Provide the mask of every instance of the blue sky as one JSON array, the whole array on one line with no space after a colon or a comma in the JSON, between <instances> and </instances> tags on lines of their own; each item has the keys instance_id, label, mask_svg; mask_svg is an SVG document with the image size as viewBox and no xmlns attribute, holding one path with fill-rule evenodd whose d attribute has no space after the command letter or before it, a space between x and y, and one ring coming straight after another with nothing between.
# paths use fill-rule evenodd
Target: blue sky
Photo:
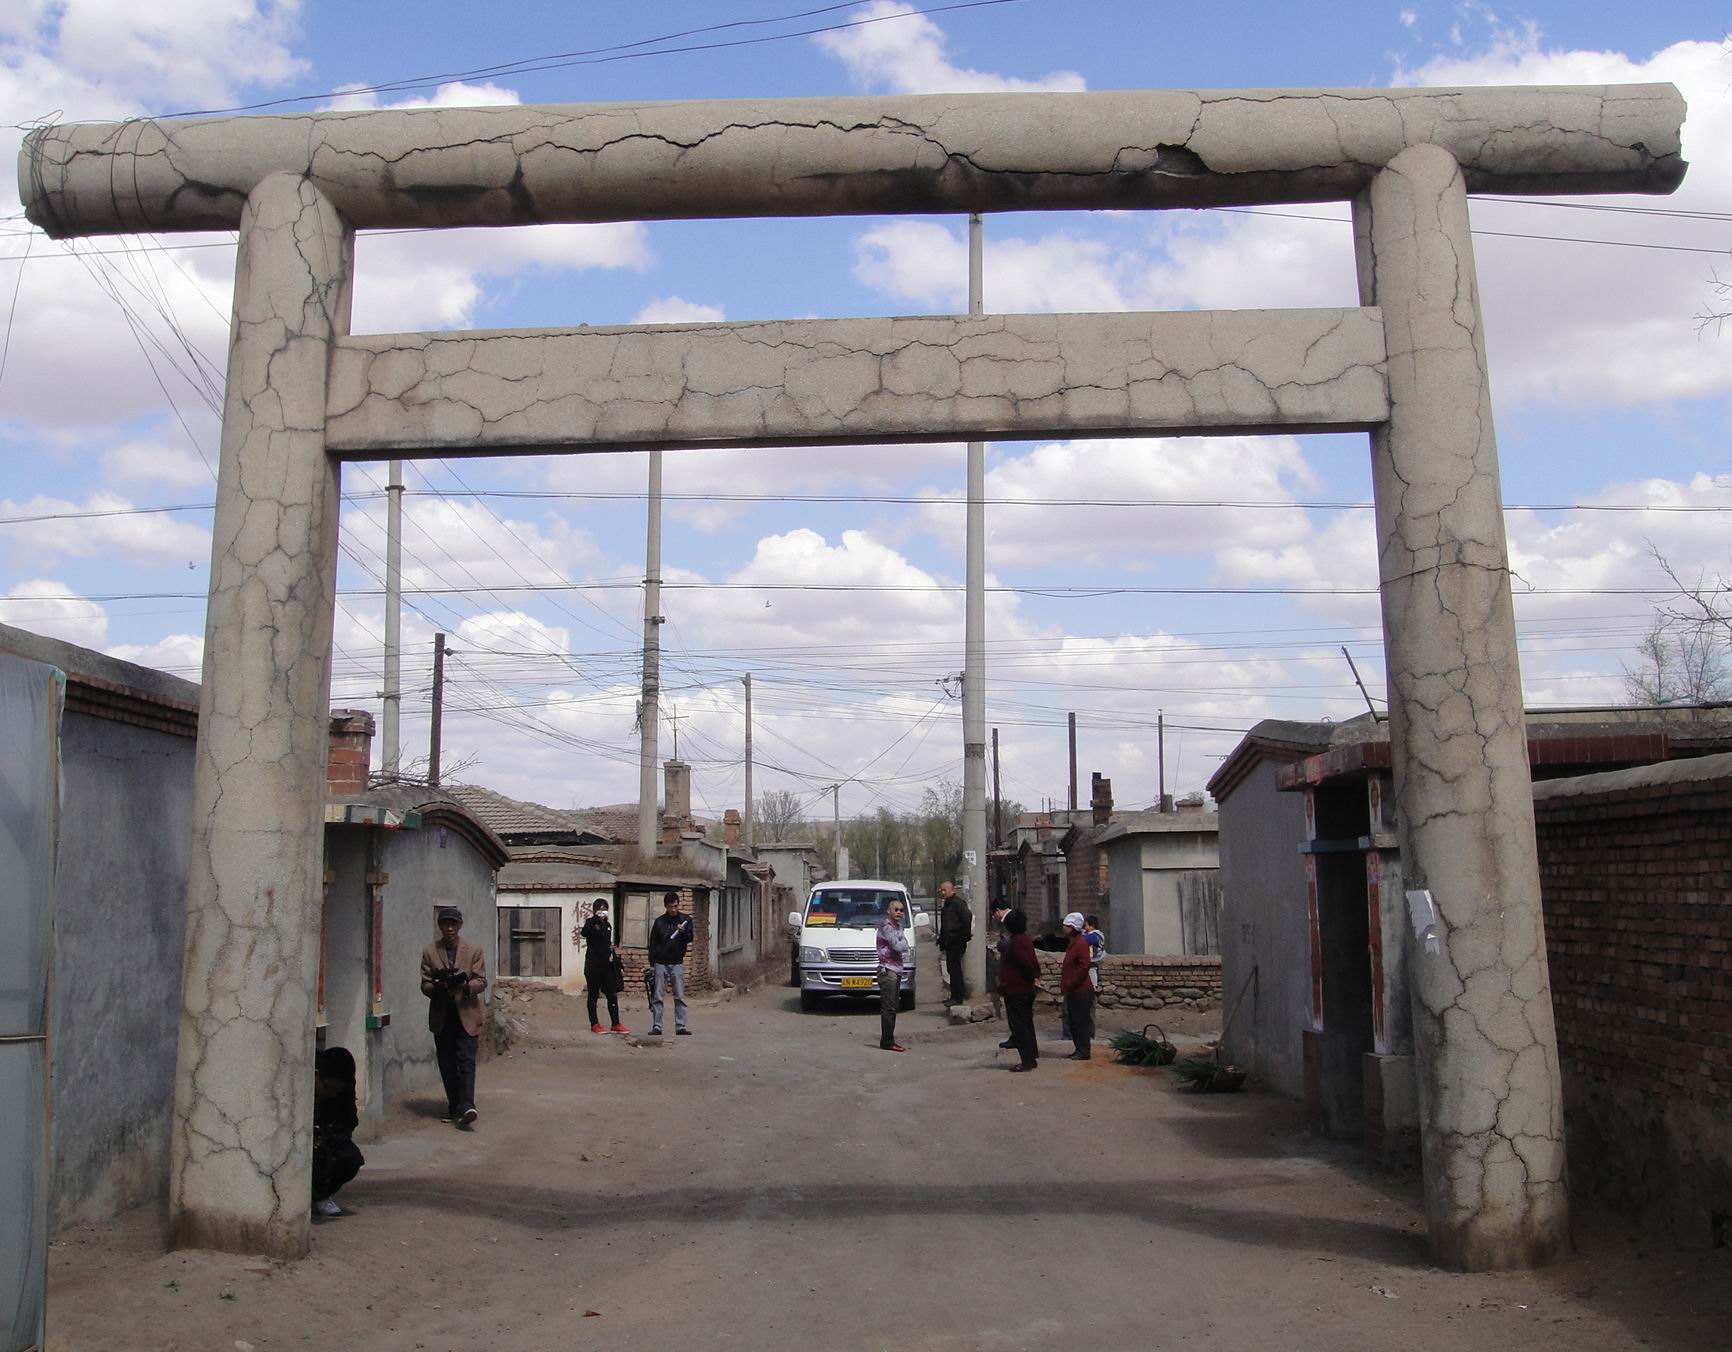
<instances>
[{"instance_id":1,"label":"blue sky","mask_svg":"<svg viewBox=\"0 0 1732 1352\"><path fill-rule=\"evenodd\" d=\"M571 102L1021 89L1674 81L1689 100L1687 184L1670 199L1595 199L1637 213L1488 200L1473 204L1514 563L1528 701L1549 707L1612 701L1656 598L1649 540L1692 575L1726 568L1732 335L1698 331L1715 276L1732 277L1732 70L1721 9L1704 4L1167 5L1041 0L946 8L873 0L794 20L795 3L420 5L407 29L395 7L235 0L0 2L0 121L101 118L300 99L289 108L416 102ZM1142 806L1155 795L1155 712L1167 715L1169 790L1199 788L1242 729L1264 716L1346 718L1362 707L1338 648L1346 643L1378 696L1381 679L1364 437L1003 444L989 450L989 564L993 594L988 719L1002 729L1005 793L1032 805L1065 792L1064 714L1079 713L1081 772L1111 775L1121 803ZM754 673L761 788L792 788L819 804L820 786L844 778L843 811L911 806L928 783L960 776L960 711L939 682L960 667L961 595L961 523L962 448L954 446L684 453L667 457L668 678L682 755L694 763L699 805L717 814L742 794L740 675ZM0 409L0 619L185 674L196 675L232 246L222 235L49 243L13 215L0 231L0 302L10 309ZM597 456L554 460L429 462L411 468L406 560L414 607L406 616L406 756L425 744L429 638L436 627L454 634L446 747L472 780L555 804L618 802L635 792L634 696L643 520L641 457ZM355 323L360 331L950 312L965 304L963 222L944 218L857 219L657 223L362 238ZM986 306L1009 311L1353 304L1350 238L1340 207L1307 206L1257 213L1002 215L987 219ZM334 703L377 707L382 466L348 471ZM583 50L552 69L462 73ZM744 25L622 51L600 51L728 22ZM1233 594L1275 586L1335 589L1304 597ZM1185 501L1177 507L1054 505L1050 502ZM1098 587L1098 597L1038 595L1046 587ZM787 584L815 581L865 589L801 593ZM514 588L579 583L550 597Z\"/></svg>"}]
</instances>

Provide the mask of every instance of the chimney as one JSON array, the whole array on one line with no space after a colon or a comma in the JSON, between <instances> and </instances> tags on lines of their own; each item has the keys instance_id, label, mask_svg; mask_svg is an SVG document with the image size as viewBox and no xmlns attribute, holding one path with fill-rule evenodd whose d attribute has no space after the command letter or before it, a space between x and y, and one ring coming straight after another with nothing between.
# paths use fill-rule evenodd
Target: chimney
<instances>
[{"instance_id":1,"label":"chimney","mask_svg":"<svg viewBox=\"0 0 1732 1352\"><path fill-rule=\"evenodd\" d=\"M691 822L690 765L677 759L664 762L664 803L661 821L661 838L663 844L678 844L683 831Z\"/></svg>"},{"instance_id":2,"label":"chimney","mask_svg":"<svg viewBox=\"0 0 1732 1352\"><path fill-rule=\"evenodd\" d=\"M742 818L739 810L730 808L725 810L722 824L723 840L724 845L733 848L740 847L742 840Z\"/></svg>"},{"instance_id":3,"label":"chimney","mask_svg":"<svg viewBox=\"0 0 1732 1352\"><path fill-rule=\"evenodd\" d=\"M367 789L371 755L371 744L375 728L374 716L366 710L333 709L330 716L329 731L329 750L326 786L327 795L334 797L352 797L364 794Z\"/></svg>"},{"instance_id":4,"label":"chimney","mask_svg":"<svg viewBox=\"0 0 1732 1352\"><path fill-rule=\"evenodd\" d=\"M1113 808L1111 781L1095 771L1091 776L1091 798L1090 803L1093 824L1097 826L1104 825L1110 820Z\"/></svg>"}]
</instances>

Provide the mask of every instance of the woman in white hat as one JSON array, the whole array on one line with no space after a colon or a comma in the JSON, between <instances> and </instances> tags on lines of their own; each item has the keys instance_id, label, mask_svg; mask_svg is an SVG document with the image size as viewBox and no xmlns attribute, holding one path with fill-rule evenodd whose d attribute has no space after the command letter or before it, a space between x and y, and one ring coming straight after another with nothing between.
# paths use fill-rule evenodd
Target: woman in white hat
<instances>
[{"instance_id":1,"label":"woman in white hat","mask_svg":"<svg viewBox=\"0 0 1732 1352\"><path fill-rule=\"evenodd\" d=\"M1070 1036L1075 1048L1068 1059L1090 1060L1094 1026L1094 990L1091 979L1092 948L1084 933L1087 924L1082 913L1073 912L1066 915L1063 922L1068 942L1061 965L1060 990Z\"/></svg>"}]
</instances>

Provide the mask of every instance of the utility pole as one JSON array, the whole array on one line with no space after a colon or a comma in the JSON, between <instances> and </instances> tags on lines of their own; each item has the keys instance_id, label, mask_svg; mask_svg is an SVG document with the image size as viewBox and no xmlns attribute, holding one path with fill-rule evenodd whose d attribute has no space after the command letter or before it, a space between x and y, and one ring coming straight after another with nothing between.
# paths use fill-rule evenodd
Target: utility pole
<instances>
[{"instance_id":1,"label":"utility pole","mask_svg":"<svg viewBox=\"0 0 1732 1352\"><path fill-rule=\"evenodd\" d=\"M434 641L428 783L436 788L440 782L444 672L444 657L446 653L445 633L436 633Z\"/></svg>"},{"instance_id":2,"label":"utility pole","mask_svg":"<svg viewBox=\"0 0 1732 1352\"><path fill-rule=\"evenodd\" d=\"M381 771L387 782L395 782L400 774L401 643L401 541L403 478L401 459L389 461L387 492L384 687L382 692Z\"/></svg>"},{"instance_id":3,"label":"utility pole","mask_svg":"<svg viewBox=\"0 0 1732 1352\"><path fill-rule=\"evenodd\" d=\"M992 761L993 809L993 849L1003 848L1004 843L1002 828L1002 800L1000 788L999 765L999 731L995 726L991 732Z\"/></svg>"},{"instance_id":4,"label":"utility pole","mask_svg":"<svg viewBox=\"0 0 1732 1352\"><path fill-rule=\"evenodd\" d=\"M659 653L661 540L662 451L649 452L643 652L640 721L639 852L644 858L654 857L657 841L656 803L657 739L659 716Z\"/></svg>"},{"instance_id":5,"label":"utility pole","mask_svg":"<svg viewBox=\"0 0 1732 1352\"><path fill-rule=\"evenodd\" d=\"M834 856L838 881L846 877L846 861L843 851L839 807L839 792L841 785L838 783L832 786L833 802Z\"/></svg>"},{"instance_id":6,"label":"utility pole","mask_svg":"<svg viewBox=\"0 0 1732 1352\"><path fill-rule=\"evenodd\" d=\"M985 780L985 595L984 444L977 441L967 444L965 655L963 690L964 780L962 835L966 895L981 921L977 939L966 947L964 979L968 988L978 997L985 989L985 918L987 911ZM983 245L981 216L976 212L969 217L969 316L983 315Z\"/></svg>"},{"instance_id":7,"label":"utility pole","mask_svg":"<svg viewBox=\"0 0 1732 1352\"><path fill-rule=\"evenodd\" d=\"M752 685L752 676L748 673L743 677L745 710L744 759L744 789L743 842L747 849L754 847L753 764Z\"/></svg>"},{"instance_id":8,"label":"utility pole","mask_svg":"<svg viewBox=\"0 0 1732 1352\"><path fill-rule=\"evenodd\" d=\"M1072 711L1068 716L1069 777L1068 804L1070 812L1075 813L1078 805L1077 798L1078 791L1077 760L1076 714Z\"/></svg>"},{"instance_id":9,"label":"utility pole","mask_svg":"<svg viewBox=\"0 0 1732 1352\"><path fill-rule=\"evenodd\" d=\"M1165 813L1169 810L1169 802L1165 787L1164 754L1164 710L1159 710L1157 717L1158 779L1158 811Z\"/></svg>"}]
</instances>

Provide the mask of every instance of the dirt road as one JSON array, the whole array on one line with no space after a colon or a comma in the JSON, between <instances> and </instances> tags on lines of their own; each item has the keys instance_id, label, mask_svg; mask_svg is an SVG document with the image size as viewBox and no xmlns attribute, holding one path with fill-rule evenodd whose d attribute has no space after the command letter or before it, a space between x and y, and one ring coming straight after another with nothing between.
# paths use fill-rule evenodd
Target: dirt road
<instances>
[{"instance_id":1,"label":"dirt road","mask_svg":"<svg viewBox=\"0 0 1732 1352\"><path fill-rule=\"evenodd\" d=\"M50 1348L217 1352L310 1347L400 1352L490 1348L1005 1349L1413 1349L1732 1349L1732 1260L1644 1251L1608 1230L1585 1235L1580 1255L1546 1273L1467 1277L1439 1272L1427 1260L1415 1181L1362 1169L1356 1152L1312 1140L1291 1103L1257 1093L1205 1098L1175 1092L1168 1074L1062 1061L1055 1030L1037 1074L1005 1075L1001 1025L948 1031L930 1011L907 1017L909 1055L878 1052L875 1013L799 1014L792 990L772 989L694 1014L695 1037L651 1042L558 1030L564 1041L483 1065L478 1128L464 1132L434 1121L435 1104L400 1120L341 1199L355 1214L316 1225L312 1258L292 1266L158 1250L154 1215L70 1235L52 1250Z\"/></svg>"}]
</instances>

